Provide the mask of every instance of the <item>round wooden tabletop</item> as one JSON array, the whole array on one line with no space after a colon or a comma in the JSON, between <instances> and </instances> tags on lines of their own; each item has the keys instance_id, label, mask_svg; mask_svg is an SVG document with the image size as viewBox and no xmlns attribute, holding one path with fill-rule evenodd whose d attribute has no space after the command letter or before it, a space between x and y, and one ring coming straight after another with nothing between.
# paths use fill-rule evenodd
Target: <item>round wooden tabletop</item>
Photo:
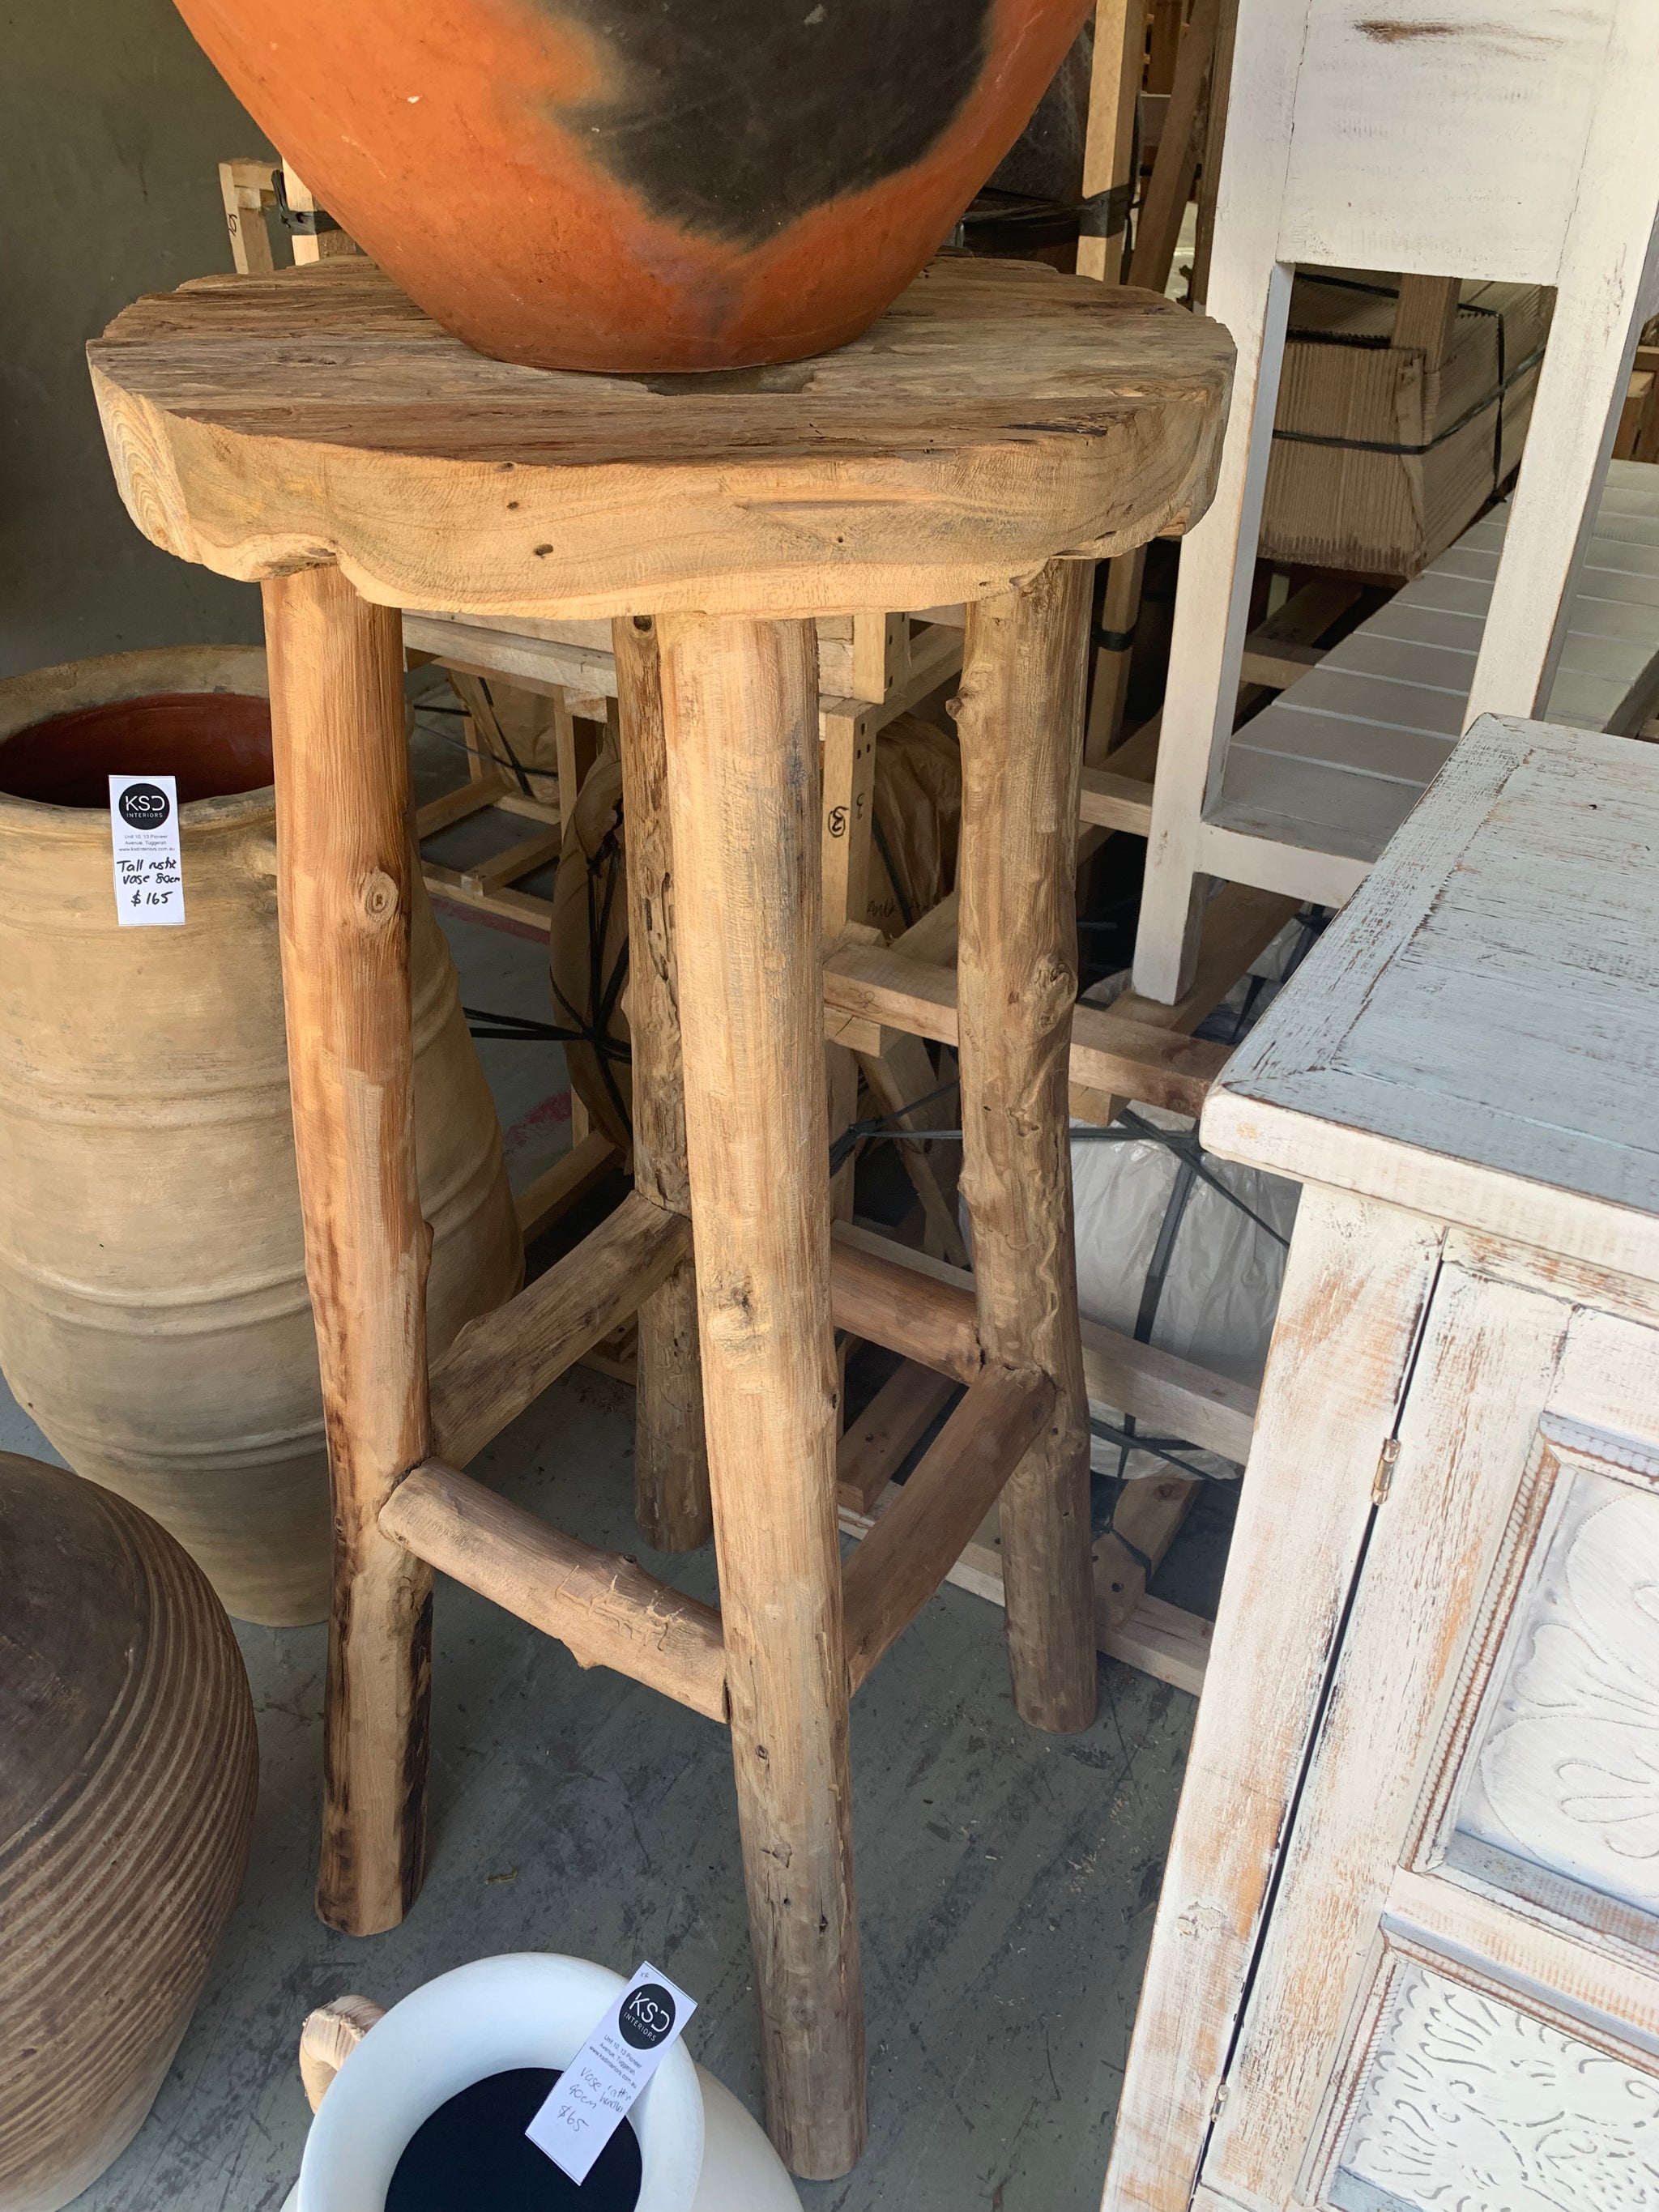
<instances>
[{"instance_id":1,"label":"round wooden tabletop","mask_svg":"<svg viewBox=\"0 0 1659 2212\"><path fill-rule=\"evenodd\" d=\"M1212 495L1233 356L1223 329L1158 297L1018 263L942 254L862 337L834 353L775 368L678 377L584 375L518 368L480 356L434 324L364 258L340 258L267 276L210 277L135 303L88 350L119 488L137 523L165 550L234 577L252 580L333 561L370 600L506 617L592 617L686 610L801 614L951 603L998 592L1058 554L1111 555L1197 519Z\"/></svg>"}]
</instances>

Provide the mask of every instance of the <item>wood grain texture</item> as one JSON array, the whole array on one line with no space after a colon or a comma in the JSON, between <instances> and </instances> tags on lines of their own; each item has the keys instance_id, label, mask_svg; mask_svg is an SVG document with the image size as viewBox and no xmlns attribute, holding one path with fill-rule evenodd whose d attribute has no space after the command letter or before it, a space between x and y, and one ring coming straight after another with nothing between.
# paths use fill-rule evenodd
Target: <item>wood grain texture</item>
<instances>
[{"instance_id":1,"label":"wood grain texture","mask_svg":"<svg viewBox=\"0 0 1659 2212\"><path fill-rule=\"evenodd\" d=\"M1182 28L1172 86L1152 172L1146 191L1136 231L1128 282L1161 293L1168 283L1200 157L1206 96L1214 62L1220 0L1196 0Z\"/></svg>"},{"instance_id":2,"label":"wood grain texture","mask_svg":"<svg viewBox=\"0 0 1659 2212\"><path fill-rule=\"evenodd\" d=\"M1170 1473L1133 1479L1124 1484L1109 1526L1093 1547L1093 1579L1097 1618L1110 1633L1126 1626L1146 1596L1148 1582L1165 1555L1202 1489L1202 1481Z\"/></svg>"},{"instance_id":3,"label":"wood grain texture","mask_svg":"<svg viewBox=\"0 0 1659 2212\"><path fill-rule=\"evenodd\" d=\"M170 1536L126 1500L60 1469L0 1453L0 1915L6 1934L0 1949L0 2202L21 2212L53 2212L90 2185L137 2130L171 2064L240 1886L252 1830L258 1772L252 1698L230 1626L205 1577Z\"/></svg>"},{"instance_id":4,"label":"wood grain texture","mask_svg":"<svg viewBox=\"0 0 1659 2212\"><path fill-rule=\"evenodd\" d=\"M842 1432L837 1453L837 1504L866 1513L886 1487L893 1474L956 1393L955 1379L908 1359L880 1389L856 1420L849 1420Z\"/></svg>"},{"instance_id":5,"label":"wood grain texture","mask_svg":"<svg viewBox=\"0 0 1659 2212\"><path fill-rule=\"evenodd\" d=\"M726 1719L725 1664L719 1612L672 1589L623 1556L605 1552L567 1534L443 1462L430 1460L405 1477L381 1512L381 1529L405 1550L566 1644L582 1667L611 1667L713 1719Z\"/></svg>"},{"instance_id":6,"label":"wood grain texture","mask_svg":"<svg viewBox=\"0 0 1659 2212\"><path fill-rule=\"evenodd\" d=\"M312 2011L302 2024L299 2049L299 2065L303 2086L311 2111L317 2112L338 2069L368 2031L385 2014L385 2008L361 1996L346 1995Z\"/></svg>"},{"instance_id":7,"label":"wood grain texture","mask_svg":"<svg viewBox=\"0 0 1659 2212\"><path fill-rule=\"evenodd\" d=\"M831 1278L836 1325L881 1344L911 1330L925 1331L928 1352L907 1354L942 1374L970 1382L977 1373L977 1316L972 1274L856 1224L836 1224L832 1233ZM1249 1455L1258 1395L1244 1386L1100 1323L1084 1319L1079 1322L1085 1386L1090 1401L1132 1415L1242 1464Z\"/></svg>"},{"instance_id":8,"label":"wood grain texture","mask_svg":"<svg viewBox=\"0 0 1659 2212\"><path fill-rule=\"evenodd\" d=\"M265 583L264 605L277 811L278 910L297 1168L327 1428L335 1527L335 1566L325 1729L325 1795L317 1908L327 1924L362 1935L396 1926L417 1893L422 1874L430 1654L430 1571L380 1535L377 1516L396 1481L429 1449L425 1304L431 1233L422 1216L416 1169L410 1036L409 780L398 616L363 602L337 568L310 568Z\"/></svg>"},{"instance_id":9,"label":"wood grain texture","mask_svg":"<svg viewBox=\"0 0 1659 2212\"><path fill-rule=\"evenodd\" d=\"M1538 1294L1474 1281L1443 1267L1398 1432L1400 1449L1336 1662L1331 1701L1283 1856L1273 1912L1256 1966L1250 2019L1229 2068L1230 2094L1205 2160L1206 2179L1247 2201L1291 2186L1310 2137L1343 2027L1363 1983L1370 1941L1412 1827L1435 1730L1462 1658L1462 1627L1473 1620L1551 1382L1569 1316L1560 1303Z\"/></svg>"},{"instance_id":10,"label":"wood grain texture","mask_svg":"<svg viewBox=\"0 0 1659 2212\"><path fill-rule=\"evenodd\" d=\"M1030 1448L1054 1418L1057 1395L1053 1380L1037 1371L988 1368L972 1385L865 1542L848 1562L842 1577L846 1644L851 1685L854 1692L939 1587Z\"/></svg>"},{"instance_id":11,"label":"wood grain texture","mask_svg":"<svg viewBox=\"0 0 1659 2212\"><path fill-rule=\"evenodd\" d=\"M631 1091L635 1190L688 1218L690 1212L673 916L675 890L659 653L654 624L649 617L618 617L613 633L620 714L629 922L628 1022L632 1049ZM670 1552L698 1548L712 1534L694 1260L689 1252L640 1308L635 1441L635 1515L642 1534L653 1549Z\"/></svg>"},{"instance_id":12,"label":"wood grain texture","mask_svg":"<svg viewBox=\"0 0 1659 2212\"><path fill-rule=\"evenodd\" d=\"M673 848L688 1155L693 1202L708 1438L737 1782L771 2135L792 2169L813 2179L843 2173L862 2149L866 2127L861 1985L853 1885L846 1674L835 1498L837 1382L830 1320L829 1154L823 1049L815 644L810 624L676 615L659 618Z\"/></svg>"},{"instance_id":13,"label":"wood grain texture","mask_svg":"<svg viewBox=\"0 0 1659 2212\"><path fill-rule=\"evenodd\" d=\"M1139 0L1097 0L1093 27L1093 46L1081 190L1085 199L1115 189L1122 194L1122 212L1109 235L1080 237L1078 246L1077 273L1110 283L1120 282L1134 153L1135 117L1145 62L1145 9Z\"/></svg>"},{"instance_id":14,"label":"wood grain texture","mask_svg":"<svg viewBox=\"0 0 1659 2212\"><path fill-rule=\"evenodd\" d=\"M1305 988L1280 1000L1246 1039L1204 1113L1203 1142L1221 1155L1356 1190L1568 1257L1659 1280L1659 1136L1643 1077L1659 1066L1659 899L1650 856L1659 835L1659 754L1638 740L1490 717L1468 733L1376 873L1309 957Z\"/></svg>"},{"instance_id":15,"label":"wood grain texture","mask_svg":"<svg viewBox=\"0 0 1659 2212\"><path fill-rule=\"evenodd\" d=\"M389 605L499 616L615 616L648 608L842 612L946 604L1001 589L1060 550L1115 552L1194 519L1206 505L1232 357L1224 332L1156 297L1062 276L1043 266L945 254L862 338L814 361L732 379L629 379L520 369L476 354L431 323L372 265L357 259L265 276L206 279L131 307L94 348L94 376L118 483L137 526L165 549L228 574L259 578L305 562L335 559L365 595Z\"/></svg>"},{"instance_id":16,"label":"wood grain texture","mask_svg":"<svg viewBox=\"0 0 1659 2212\"><path fill-rule=\"evenodd\" d=\"M1035 1726L1084 1729L1095 1715L1097 1674L1090 1577L1088 1420L1078 1314L1071 1186L1067 1082L1077 984L1074 879L1091 576L1076 564L1054 564L1014 592L969 606L957 721L963 766L958 987L964 1163L961 1183L971 1224L980 1338L988 1362L1046 1372L1056 1386L1055 1415L1003 1491L1001 1518L1009 1644L1017 1709Z\"/></svg>"},{"instance_id":17,"label":"wood grain texture","mask_svg":"<svg viewBox=\"0 0 1659 2212\"><path fill-rule=\"evenodd\" d=\"M1158 1034L1143 1022L1130 1022L1108 1010L1078 1003L1069 1012L1068 1082L1080 1087L1195 1115L1228 1057L1227 1048L1175 1032ZM957 975L892 949L853 943L836 948L825 963L826 1033L836 1035L837 1020L876 1023L956 1047L960 1035Z\"/></svg>"},{"instance_id":18,"label":"wood grain texture","mask_svg":"<svg viewBox=\"0 0 1659 2212\"><path fill-rule=\"evenodd\" d=\"M1186 2212L1231 2038L1231 2025L1364 1534L1370 1518L1372 1480L1406 1383L1411 1350L1437 1267L1440 1238L1433 1225L1361 1200L1310 1188L1303 1198L1267 1372L1253 1461L1275 1470L1268 1486L1247 1478L1175 1838L1164 1879L1107 2179L1103 2212ZM1322 1407L1317 1425L1305 1419L1304 1391Z\"/></svg>"},{"instance_id":19,"label":"wood grain texture","mask_svg":"<svg viewBox=\"0 0 1659 2212\"><path fill-rule=\"evenodd\" d=\"M685 1260L691 1244L690 1224L635 1191L574 1249L506 1304L470 1323L431 1372L431 1425L437 1449L449 1462L464 1467L561 1375L635 1311Z\"/></svg>"},{"instance_id":20,"label":"wood grain texture","mask_svg":"<svg viewBox=\"0 0 1659 2212\"><path fill-rule=\"evenodd\" d=\"M1196 1697L1201 1692L1206 1669L1213 1624L1200 1616L1146 1596L1126 1622L1097 1595L1096 1641L1100 1652ZM1000 1607L1005 1596L1000 1546L976 1534L944 1577L946 1583ZM839 1516L842 1533L862 1541L903 1496L903 1486L890 1483L866 1512L843 1501Z\"/></svg>"},{"instance_id":21,"label":"wood grain texture","mask_svg":"<svg viewBox=\"0 0 1659 2212\"><path fill-rule=\"evenodd\" d=\"M950 1270L946 1278L934 1278L905 1264L908 1255L891 1240L848 1224L836 1224L830 1256L830 1287L835 1324L852 1335L880 1344L940 1374L969 1383L977 1378L982 1363L972 1279L964 1271Z\"/></svg>"}]
</instances>

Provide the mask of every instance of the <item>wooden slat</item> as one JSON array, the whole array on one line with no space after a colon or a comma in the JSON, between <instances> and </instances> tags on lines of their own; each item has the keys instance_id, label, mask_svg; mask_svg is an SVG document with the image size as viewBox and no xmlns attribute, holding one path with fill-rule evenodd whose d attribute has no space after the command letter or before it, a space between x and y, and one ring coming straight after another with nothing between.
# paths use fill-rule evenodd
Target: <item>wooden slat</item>
<instances>
[{"instance_id":1,"label":"wooden slat","mask_svg":"<svg viewBox=\"0 0 1659 2212\"><path fill-rule=\"evenodd\" d=\"M1152 1596L1144 1596L1128 1620L1115 1627L1097 1610L1097 1649L1103 1654L1196 1697L1203 1689L1213 1631L1213 1622Z\"/></svg>"},{"instance_id":2,"label":"wooden slat","mask_svg":"<svg viewBox=\"0 0 1659 2212\"><path fill-rule=\"evenodd\" d=\"M1085 766L1082 772L1081 818L1085 823L1147 836L1151 830L1152 785L1107 769Z\"/></svg>"},{"instance_id":3,"label":"wooden slat","mask_svg":"<svg viewBox=\"0 0 1659 2212\"><path fill-rule=\"evenodd\" d=\"M380 1515L380 1531L404 1549L567 1645L581 1667L608 1666L716 1721L727 1718L725 1653L717 1611L663 1584L625 1557L604 1552L564 1533L442 1462L430 1460L416 1468L394 1492Z\"/></svg>"},{"instance_id":4,"label":"wooden slat","mask_svg":"<svg viewBox=\"0 0 1659 2212\"><path fill-rule=\"evenodd\" d=\"M903 1461L952 1396L957 1386L955 1378L908 1359L878 1391L862 1413L844 1429L837 1453L837 1494L839 1504L867 1513Z\"/></svg>"},{"instance_id":5,"label":"wooden slat","mask_svg":"<svg viewBox=\"0 0 1659 2212\"><path fill-rule=\"evenodd\" d=\"M561 812L556 799L544 800L514 788L507 787L492 802L501 811L542 822L551 827L561 827Z\"/></svg>"},{"instance_id":6,"label":"wooden slat","mask_svg":"<svg viewBox=\"0 0 1659 2212\"><path fill-rule=\"evenodd\" d=\"M651 1295L690 1249L690 1224L634 1193L577 1248L507 1304L468 1323L431 1372L432 1431L440 1456L463 1467L564 1371Z\"/></svg>"},{"instance_id":7,"label":"wooden slat","mask_svg":"<svg viewBox=\"0 0 1659 2212\"><path fill-rule=\"evenodd\" d=\"M1113 1632L1127 1625L1146 1596L1151 1576L1161 1563L1203 1486L1202 1480L1170 1474L1134 1479L1123 1485L1110 1526L1094 1548L1093 1577L1097 1614Z\"/></svg>"},{"instance_id":8,"label":"wooden slat","mask_svg":"<svg viewBox=\"0 0 1659 2212\"><path fill-rule=\"evenodd\" d=\"M417 838L422 841L459 822L496 805L507 786L490 778L464 784L417 809L416 825Z\"/></svg>"},{"instance_id":9,"label":"wooden slat","mask_svg":"<svg viewBox=\"0 0 1659 2212\"><path fill-rule=\"evenodd\" d=\"M1085 1318L1081 1324L1085 1379L1091 1403L1117 1409L1152 1427L1159 1435L1176 1437L1241 1465L1248 1459L1257 1404L1257 1393L1249 1387Z\"/></svg>"},{"instance_id":10,"label":"wooden slat","mask_svg":"<svg viewBox=\"0 0 1659 2212\"><path fill-rule=\"evenodd\" d=\"M901 957L929 965L953 969L957 955L959 900L954 890L893 941L890 950Z\"/></svg>"},{"instance_id":11,"label":"wooden slat","mask_svg":"<svg viewBox=\"0 0 1659 2212\"><path fill-rule=\"evenodd\" d=\"M1123 1020L1108 1012L1079 1004L1073 1012L1070 1072L1073 1084L1104 1094L1121 1097L1195 1115L1228 1056L1227 1049ZM951 971L927 966L887 949L854 945L839 948L825 963L825 1001L832 1035L836 1017L876 1023L956 1046L958 1037L956 977Z\"/></svg>"},{"instance_id":12,"label":"wooden slat","mask_svg":"<svg viewBox=\"0 0 1659 2212\"><path fill-rule=\"evenodd\" d=\"M920 1463L843 1571L843 1610L849 1679L854 1690L934 1593L1024 1455L1053 1417L1058 1395L1054 1382L1038 1371L988 1368L973 1384Z\"/></svg>"},{"instance_id":13,"label":"wooden slat","mask_svg":"<svg viewBox=\"0 0 1659 2212\"><path fill-rule=\"evenodd\" d=\"M499 676L539 692L568 689L584 694L613 695L617 688L614 658L608 647L567 643L532 634L532 623L515 622L511 628L494 629L479 622L434 611L410 611L402 617L404 648L431 653L441 665L463 673L487 678Z\"/></svg>"},{"instance_id":14,"label":"wooden slat","mask_svg":"<svg viewBox=\"0 0 1659 2212\"><path fill-rule=\"evenodd\" d=\"M1316 646L1285 644L1255 646L1247 640L1241 663L1241 678L1244 682L1281 690L1295 685L1325 658L1322 650Z\"/></svg>"},{"instance_id":15,"label":"wooden slat","mask_svg":"<svg viewBox=\"0 0 1659 2212\"><path fill-rule=\"evenodd\" d=\"M514 1203L524 1241L527 1247L576 1206L610 1174L623 1165L622 1157L606 1137L592 1131L515 1197Z\"/></svg>"},{"instance_id":16,"label":"wooden slat","mask_svg":"<svg viewBox=\"0 0 1659 2212\"><path fill-rule=\"evenodd\" d=\"M543 933L550 933L552 909L551 901L503 886L484 890L477 890L459 871L436 864L422 856L421 873L431 894L503 919L526 924Z\"/></svg>"},{"instance_id":17,"label":"wooden slat","mask_svg":"<svg viewBox=\"0 0 1659 2212\"><path fill-rule=\"evenodd\" d=\"M546 829L461 872L463 886L477 892L495 892L532 872L559 855L562 836L558 829Z\"/></svg>"},{"instance_id":18,"label":"wooden slat","mask_svg":"<svg viewBox=\"0 0 1659 2212\"><path fill-rule=\"evenodd\" d=\"M1124 1626L1114 1629L1096 1604L1097 1647L1101 1652L1194 1696L1201 1692L1213 1626L1208 1620L1147 1596ZM949 1584L1000 1607L1005 1601L1000 1550L977 1539L970 1541L944 1579ZM842 1532L860 1540L867 1538L884 1512L902 1496L902 1486L889 1486L871 1513L861 1514L843 1505L839 1516Z\"/></svg>"},{"instance_id":19,"label":"wooden slat","mask_svg":"<svg viewBox=\"0 0 1659 2212\"><path fill-rule=\"evenodd\" d=\"M1194 0L1192 13L1182 31L1174 77L1155 163L1137 227L1129 283L1162 292L1168 282L1182 219L1196 172L1204 92L1213 61L1219 13L1218 0Z\"/></svg>"},{"instance_id":20,"label":"wooden slat","mask_svg":"<svg viewBox=\"0 0 1659 2212\"><path fill-rule=\"evenodd\" d=\"M1284 882L1326 903L1352 891L1354 872L1321 867L1328 854L1372 861L1446 757L1463 721L1510 511L1507 501L1475 524L1419 576L1327 653L1316 671L1288 696L1271 702L1232 739L1219 803L1198 836L1200 857L1218 873L1250 870L1246 880ZM1637 726L1659 688L1659 504L1644 496L1647 470L1632 462L1613 463L1585 560L1565 616L1565 637L1547 714L1549 721L1623 731ZM1251 854L1212 837L1211 826L1242 833L1261 848ZM1267 625L1246 646L1262 646Z\"/></svg>"}]
</instances>

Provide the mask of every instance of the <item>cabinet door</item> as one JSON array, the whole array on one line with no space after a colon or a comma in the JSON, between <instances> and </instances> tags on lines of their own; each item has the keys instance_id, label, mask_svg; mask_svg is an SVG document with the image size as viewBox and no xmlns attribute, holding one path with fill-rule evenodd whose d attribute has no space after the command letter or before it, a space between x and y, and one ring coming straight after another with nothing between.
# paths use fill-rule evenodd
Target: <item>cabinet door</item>
<instances>
[{"instance_id":1,"label":"cabinet door","mask_svg":"<svg viewBox=\"0 0 1659 2212\"><path fill-rule=\"evenodd\" d=\"M1441 1273L1399 1427L1399 1453L1370 1532L1200 2172L1199 2203L1381 2212L1659 2212L1659 1331L1449 1264Z\"/></svg>"}]
</instances>

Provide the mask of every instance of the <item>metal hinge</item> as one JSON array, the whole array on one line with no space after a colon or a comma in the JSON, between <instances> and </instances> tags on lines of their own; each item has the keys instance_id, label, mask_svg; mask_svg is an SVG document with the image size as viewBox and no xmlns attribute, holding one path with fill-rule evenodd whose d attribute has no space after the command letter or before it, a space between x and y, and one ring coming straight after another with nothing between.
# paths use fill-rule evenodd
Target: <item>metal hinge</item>
<instances>
[{"instance_id":1,"label":"metal hinge","mask_svg":"<svg viewBox=\"0 0 1659 2212\"><path fill-rule=\"evenodd\" d=\"M1386 1440L1382 1448L1373 1482L1371 1495L1373 1504L1381 1504L1388 1497L1392 1483L1394 1469L1401 1453L1401 1440L1395 1436Z\"/></svg>"},{"instance_id":2,"label":"metal hinge","mask_svg":"<svg viewBox=\"0 0 1659 2212\"><path fill-rule=\"evenodd\" d=\"M1210 2124L1212 2127L1218 2121L1227 2100L1229 2094L1229 2084L1224 2081L1218 2088L1210 2114Z\"/></svg>"}]
</instances>

